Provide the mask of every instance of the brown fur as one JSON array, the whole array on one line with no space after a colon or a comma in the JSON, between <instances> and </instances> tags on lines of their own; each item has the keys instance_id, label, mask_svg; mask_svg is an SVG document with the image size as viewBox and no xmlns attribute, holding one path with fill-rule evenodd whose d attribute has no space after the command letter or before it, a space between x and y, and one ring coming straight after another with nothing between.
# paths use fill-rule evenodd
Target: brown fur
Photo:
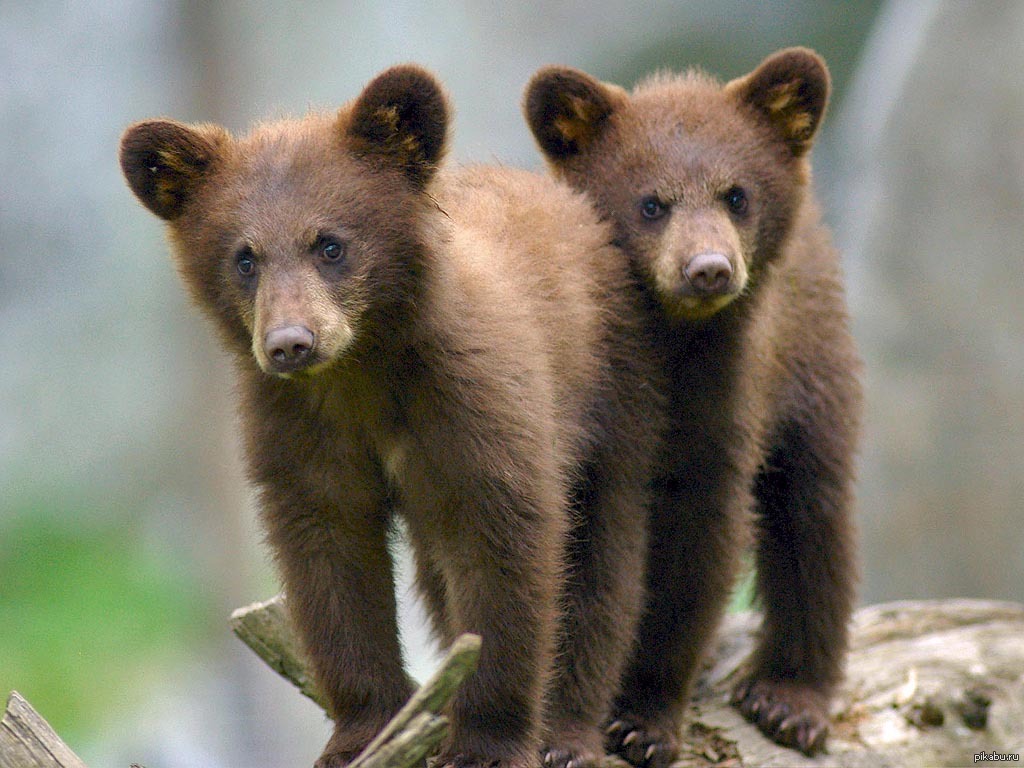
<instances>
[{"instance_id":1,"label":"brown fur","mask_svg":"<svg viewBox=\"0 0 1024 768\"><path fill-rule=\"evenodd\" d=\"M638 282L645 285L672 383L671 431L655 485L648 578L650 596L635 657L625 678L609 733L609 746L636 765L665 766L675 753L678 726L698 665L728 597L753 511L756 537L757 589L765 611L759 647L750 662L750 676L736 688L736 702L745 715L778 741L812 754L825 744L829 698L841 675L855 584L854 537L850 516L854 456L860 412L859 362L849 330L838 259L809 192L808 152L828 100L829 78L823 62L809 50L792 48L770 57L753 73L724 85L700 73L658 75L629 93L568 68L547 68L533 76L525 100L526 117L555 174L589 195L600 214L615 226L617 242L629 253ZM708 271L697 279L698 257L721 268L721 278L713 286Z\"/></svg>"},{"instance_id":2,"label":"brown fur","mask_svg":"<svg viewBox=\"0 0 1024 768\"><path fill-rule=\"evenodd\" d=\"M122 140L122 168L138 199L168 222L173 253L185 283L237 357L245 447L251 477L261 491L262 517L280 568L292 614L337 727L317 766L345 766L411 693L399 653L387 531L395 512L407 520L420 585L438 634L446 642L464 630L479 632L484 640L479 669L451 704L452 731L441 758L452 765L534 766L541 746L563 762L602 754L602 730L633 644L642 607L647 491L664 406L627 263L584 198L542 176L488 167L438 173L447 127L447 102L434 78L415 67L397 67L381 75L341 112L258 126L247 138L235 139L219 128L153 120L130 127Z\"/></svg>"}]
</instances>

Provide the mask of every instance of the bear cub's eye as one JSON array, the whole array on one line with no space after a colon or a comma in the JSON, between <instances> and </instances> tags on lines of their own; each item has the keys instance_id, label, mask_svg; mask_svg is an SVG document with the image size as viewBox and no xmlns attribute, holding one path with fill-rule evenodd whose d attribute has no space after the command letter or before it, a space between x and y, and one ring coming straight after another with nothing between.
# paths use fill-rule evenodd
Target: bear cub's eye
<instances>
[{"instance_id":1,"label":"bear cub's eye","mask_svg":"<svg viewBox=\"0 0 1024 768\"><path fill-rule=\"evenodd\" d=\"M338 240L330 237L322 237L318 243L318 252L320 257L324 262L331 263L338 263L345 257L345 245Z\"/></svg>"},{"instance_id":2,"label":"bear cub's eye","mask_svg":"<svg viewBox=\"0 0 1024 768\"><path fill-rule=\"evenodd\" d=\"M256 265L253 250L248 246L244 246L236 253L236 269L242 276L249 277L255 273L256 269Z\"/></svg>"},{"instance_id":3,"label":"bear cub's eye","mask_svg":"<svg viewBox=\"0 0 1024 768\"><path fill-rule=\"evenodd\" d=\"M664 204L656 197L652 196L644 197L640 202L640 210L642 215L645 219L653 221L661 218L668 212L668 207Z\"/></svg>"},{"instance_id":4,"label":"bear cub's eye","mask_svg":"<svg viewBox=\"0 0 1024 768\"><path fill-rule=\"evenodd\" d=\"M730 212L735 215L740 216L747 212L749 204L747 193L742 187L737 186L733 186L724 194L723 199Z\"/></svg>"}]
</instances>

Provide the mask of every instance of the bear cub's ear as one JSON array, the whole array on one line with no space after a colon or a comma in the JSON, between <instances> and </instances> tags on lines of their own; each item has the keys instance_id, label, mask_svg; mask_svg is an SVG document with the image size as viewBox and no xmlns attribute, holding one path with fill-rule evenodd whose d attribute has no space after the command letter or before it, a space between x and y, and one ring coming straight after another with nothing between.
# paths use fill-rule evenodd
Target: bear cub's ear
<instances>
[{"instance_id":1,"label":"bear cub's ear","mask_svg":"<svg viewBox=\"0 0 1024 768\"><path fill-rule=\"evenodd\" d=\"M752 107L767 118L776 133L796 157L802 156L810 149L824 113L830 93L830 76L824 61L814 52L805 48L789 48L769 56L752 72L727 84L726 91Z\"/></svg>"},{"instance_id":2,"label":"bear cub's ear","mask_svg":"<svg viewBox=\"0 0 1024 768\"><path fill-rule=\"evenodd\" d=\"M223 130L211 127L192 127L168 120L155 120L138 123L129 127L122 136L120 147L120 165L129 186L138 199L151 211L159 217L169 221L178 217L209 173L226 134Z\"/></svg>"},{"instance_id":3,"label":"bear cub's ear","mask_svg":"<svg viewBox=\"0 0 1024 768\"><path fill-rule=\"evenodd\" d=\"M627 97L620 88L604 84L583 72L567 67L547 67L537 71L528 84L524 99L524 112L531 130L541 149L550 160L556 161L574 156L592 144L606 128L607 120Z\"/></svg>"},{"instance_id":4,"label":"bear cub's ear","mask_svg":"<svg viewBox=\"0 0 1024 768\"><path fill-rule=\"evenodd\" d=\"M401 65L386 70L371 81L356 100L345 128L353 153L363 158L375 160L400 169L417 188L425 186L436 170L445 152L449 116L447 101L440 84L435 77L422 68L412 65Z\"/></svg>"}]
</instances>

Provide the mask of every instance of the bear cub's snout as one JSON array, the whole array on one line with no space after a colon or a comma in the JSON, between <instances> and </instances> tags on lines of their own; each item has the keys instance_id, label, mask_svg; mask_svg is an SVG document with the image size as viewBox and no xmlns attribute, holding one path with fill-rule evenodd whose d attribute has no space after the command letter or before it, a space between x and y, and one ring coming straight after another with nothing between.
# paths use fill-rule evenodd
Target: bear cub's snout
<instances>
[{"instance_id":1,"label":"bear cub's snout","mask_svg":"<svg viewBox=\"0 0 1024 768\"><path fill-rule=\"evenodd\" d=\"M704 252L695 256L687 262L683 270L686 281L696 295L705 296L723 295L734 292L732 281L734 271L731 260L724 254L716 252Z\"/></svg>"},{"instance_id":2,"label":"bear cub's snout","mask_svg":"<svg viewBox=\"0 0 1024 768\"><path fill-rule=\"evenodd\" d=\"M303 325L292 324L276 327L267 332L264 338L264 351L272 373L284 374L293 372L304 368L314 360L314 352L316 340L313 331Z\"/></svg>"}]
</instances>

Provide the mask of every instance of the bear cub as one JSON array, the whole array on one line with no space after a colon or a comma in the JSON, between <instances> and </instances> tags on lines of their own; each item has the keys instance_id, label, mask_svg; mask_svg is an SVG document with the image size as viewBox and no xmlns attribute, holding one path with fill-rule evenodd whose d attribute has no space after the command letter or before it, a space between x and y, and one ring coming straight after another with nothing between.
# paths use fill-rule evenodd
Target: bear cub
<instances>
[{"instance_id":1,"label":"bear cub","mask_svg":"<svg viewBox=\"0 0 1024 768\"><path fill-rule=\"evenodd\" d=\"M121 140L121 165L130 188L145 206L168 224L169 240L183 281L236 358L247 470L260 493L261 517L281 573L289 609L336 727L317 765L324 768L347 766L413 691L403 668L397 634L392 563L385 543L395 514L404 516L413 546L417 579L440 641L470 630L484 637L478 669L450 705L451 729L438 765L531 767L591 760L603 753L603 733L642 613L648 484L660 435L658 371L628 264L583 196L541 175L486 167L441 172L450 110L434 77L412 65L386 70L339 112L263 124L241 139L218 127L157 120L131 125Z\"/></svg>"},{"instance_id":2,"label":"bear cub","mask_svg":"<svg viewBox=\"0 0 1024 768\"><path fill-rule=\"evenodd\" d=\"M756 543L757 592L764 609L763 626L747 677L735 687L734 704L769 737L811 755L824 747L831 696L841 677L856 577L851 511L855 453L861 408L860 363L850 332L839 261L811 194L809 152L829 99L830 77L823 61L810 50L795 48L773 54L751 73L723 85L703 73L657 74L630 92L566 67L539 70L528 85L523 110L552 173L588 195L599 214L614 226L616 241L629 255L637 282L644 287L670 379L670 432L654 483L648 571L648 600L635 653L607 729L608 747L637 766L665 766L676 752L678 728L698 666L725 605L751 526Z\"/></svg>"}]
</instances>

